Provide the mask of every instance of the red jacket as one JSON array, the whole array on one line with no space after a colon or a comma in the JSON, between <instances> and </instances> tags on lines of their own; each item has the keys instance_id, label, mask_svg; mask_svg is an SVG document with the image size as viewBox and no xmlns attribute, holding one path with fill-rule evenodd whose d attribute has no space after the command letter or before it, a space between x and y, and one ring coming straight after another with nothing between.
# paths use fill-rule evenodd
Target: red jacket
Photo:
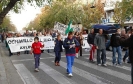
<instances>
[{"instance_id":1,"label":"red jacket","mask_svg":"<svg viewBox=\"0 0 133 84\"><path fill-rule=\"evenodd\" d=\"M32 45L33 53L36 54L41 54L41 48L44 46L40 43L42 42L34 42Z\"/></svg>"}]
</instances>

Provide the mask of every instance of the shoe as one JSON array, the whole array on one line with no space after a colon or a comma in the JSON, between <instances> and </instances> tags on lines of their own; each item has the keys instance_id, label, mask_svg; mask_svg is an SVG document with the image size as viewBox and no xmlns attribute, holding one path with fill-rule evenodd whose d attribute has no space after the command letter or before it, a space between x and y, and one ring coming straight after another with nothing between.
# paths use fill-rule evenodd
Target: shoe
<instances>
[{"instance_id":1,"label":"shoe","mask_svg":"<svg viewBox=\"0 0 133 84\"><path fill-rule=\"evenodd\" d=\"M56 61L55 66L58 66L58 63Z\"/></svg>"},{"instance_id":2,"label":"shoe","mask_svg":"<svg viewBox=\"0 0 133 84\"><path fill-rule=\"evenodd\" d=\"M89 60L90 62L95 63L95 61L93 60Z\"/></svg>"},{"instance_id":3,"label":"shoe","mask_svg":"<svg viewBox=\"0 0 133 84\"><path fill-rule=\"evenodd\" d=\"M129 60L127 63L131 63Z\"/></svg>"},{"instance_id":4,"label":"shoe","mask_svg":"<svg viewBox=\"0 0 133 84\"><path fill-rule=\"evenodd\" d=\"M59 62L58 64L57 62L57 66L60 66Z\"/></svg>"},{"instance_id":5,"label":"shoe","mask_svg":"<svg viewBox=\"0 0 133 84\"><path fill-rule=\"evenodd\" d=\"M123 61L125 64L125 59L123 57Z\"/></svg>"},{"instance_id":6,"label":"shoe","mask_svg":"<svg viewBox=\"0 0 133 84\"><path fill-rule=\"evenodd\" d=\"M96 64L99 66L101 66L101 64Z\"/></svg>"},{"instance_id":7,"label":"shoe","mask_svg":"<svg viewBox=\"0 0 133 84\"><path fill-rule=\"evenodd\" d=\"M102 65L106 67L107 65L108 64L104 64Z\"/></svg>"},{"instance_id":8,"label":"shoe","mask_svg":"<svg viewBox=\"0 0 133 84\"><path fill-rule=\"evenodd\" d=\"M37 68L34 70L37 72L39 72L39 69Z\"/></svg>"},{"instance_id":9,"label":"shoe","mask_svg":"<svg viewBox=\"0 0 133 84\"><path fill-rule=\"evenodd\" d=\"M76 58L78 58L78 53L76 53Z\"/></svg>"},{"instance_id":10,"label":"shoe","mask_svg":"<svg viewBox=\"0 0 133 84\"><path fill-rule=\"evenodd\" d=\"M118 63L113 63L113 66L116 66L117 64Z\"/></svg>"},{"instance_id":11,"label":"shoe","mask_svg":"<svg viewBox=\"0 0 133 84\"><path fill-rule=\"evenodd\" d=\"M73 76L71 72L70 74L67 75L70 77L72 77Z\"/></svg>"},{"instance_id":12,"label":"shoe","mask_svg":"<svg viewBox=\"0 0 133 84\"><path fill-rule=\"evenodd\" d=\"M123 64L121 63L117 64L120 66Z\"/></svg>"}]
</instances>

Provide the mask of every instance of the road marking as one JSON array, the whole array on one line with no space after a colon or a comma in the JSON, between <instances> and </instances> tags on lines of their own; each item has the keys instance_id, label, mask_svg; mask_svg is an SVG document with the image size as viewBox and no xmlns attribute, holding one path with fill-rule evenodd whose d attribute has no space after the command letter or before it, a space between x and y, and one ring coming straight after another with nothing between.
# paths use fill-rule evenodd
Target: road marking
<instances>
[{"instance_id":1,"label":"road marking","mask_svg":"<svg viewBox=\"0 0 133 84\"><path fill-rule=\"evenodd\" d=\"M96 84L114 84L114 83L105 79L90 73L86 71L84 71L84 70L80 69L73 66L73 73L74 73ZM64 62L63 61L60 61L60 66L61 66L66 69L66 66L67 64ZM54 61L51 61L54 62ZM103 81L100 80L103 80ZM104 81L104 82L103 82ZM106 82L106 83L105 83Z\"/></svg>"},{"instance_id":2,"label":"road marking","mask_svg":"<svg viewBox=\"0 0 133 84\"><path fill-rule=\"evenodd\" d=\"M123 69L129 71L131 71L131 68L126 66L120 65L122 66L113 66L112 62L106 62L106 64L111 66ZM85 57L85 59L89 60L90 59Z\"/></svg>"},{"instance_id":3,"label":"road marking","mask_svg":"<svg viewBox=\"0 0 133 84\"><path fill-rule=\"evenodd\" d=\"M15 62L20 62L27 61L31 61L35 59L23 59L21 60L12 60L13 64ZM56 58L54 57L47 57L43 58L39 58L42 59L47 59ZM65 56L60 56L63 57L67 57Z\"/></svg>"},{"instance_id":4,"label":"road marking","mask_svg":"<svg viewBox=\"0 0 133 84\"><path fill-rule=\"evenodd\" d=\"M78 84L72 80L67 78L67 77L63 75L59 72L55 70L49 66L44 63L41 62L40 66L40 70L41 69L47 74L55 80L60 84Z\"/></svg>"},{"instance_id":5,"label":"road marking","mask_svg":"<svg viewBox=\"0 0 133 84\"><path fill-rule=\"evenodd\" d=\"M75 58L75 62L79 64L83 65L87 67L89 67L102 72L108 74L122 79L127 81L131 81L131 79L130 75L127 75L120 72L114 71L110 69L104 67L98 66L93 66L95 65L88 62L83 61L76 59Z\"/></svg>"},{"instance_id":6,"label":"road marking","mask_svg":"<svg viewBox=\"0 0 133 84\"><path fill-rule=\"evenodd\" d=\"M40 84L40 83L30 72L23 64L14 64L15 68L16 66L17 71L21 78L24 83L25 84Z\"/></svg>"}]
</instances>

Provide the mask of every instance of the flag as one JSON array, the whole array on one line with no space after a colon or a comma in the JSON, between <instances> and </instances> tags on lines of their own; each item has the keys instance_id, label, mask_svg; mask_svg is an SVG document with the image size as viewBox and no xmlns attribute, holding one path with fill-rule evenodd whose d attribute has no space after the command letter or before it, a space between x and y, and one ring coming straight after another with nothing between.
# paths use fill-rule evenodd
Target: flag
<instances>
[{"instance_id":1,"label":"flag","mask_svg":"<svg viewBox=\"0 0 133 84\"><path fill-rule=\"evenodd\" d=\"M70 31L73 32L73 28L71 27L72 25L72 20L71 20L68 25L67 30L66 28L65 34L67 35Z\"/></svg>"}]
</instances>

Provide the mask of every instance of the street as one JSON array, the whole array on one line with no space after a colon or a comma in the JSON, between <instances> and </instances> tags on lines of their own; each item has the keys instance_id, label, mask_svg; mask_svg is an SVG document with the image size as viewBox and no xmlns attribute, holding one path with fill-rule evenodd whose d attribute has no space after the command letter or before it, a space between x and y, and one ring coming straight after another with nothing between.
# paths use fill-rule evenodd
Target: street
<instances>
[{"instance_id":1,"label":"street","mask_svg":"<svg viewBox=\"0 0 133 84\"><path fill-rule=\"evenodd\" d=\"M107 67L99 66L96 65L96 63L92 63L88 61L89 52L85 52L83 48L83 56L78 58L79 59L75 58L75 61L73 69L73 77L68 77L66 73L66 63L65 54L66 53L62 52L62 56L60 64L60 66L55 66L54 63L54 53L52 49L50 54L45 51L41 56L41 63L39 69L41 70L38 72L34 72L34 59L33 55L29 54L23 54L23 52L19 55L21 56L13 55L12 57L8 57L8 51L3 43L2 45L1 43L2 48L1 52L3 52L6 57L10 58L11 61L14 67L15 69L16 67L16 73L14 74L17 74L23 82L25 84L131 84L131 80L130 73L131 72L130 68L130 64L124 63L120 66L119 65L115 66L112 65L112 53L111 51L107 51L106 53L107 57ZM17 83L13 83L16 84L20 84L19 82ZM124 50L122 54L124 55ZM14 84L12 83L7 83L9 84ZM2 83L5 84L7 84L6 83Z\"/></svg>"}]
</instances>

